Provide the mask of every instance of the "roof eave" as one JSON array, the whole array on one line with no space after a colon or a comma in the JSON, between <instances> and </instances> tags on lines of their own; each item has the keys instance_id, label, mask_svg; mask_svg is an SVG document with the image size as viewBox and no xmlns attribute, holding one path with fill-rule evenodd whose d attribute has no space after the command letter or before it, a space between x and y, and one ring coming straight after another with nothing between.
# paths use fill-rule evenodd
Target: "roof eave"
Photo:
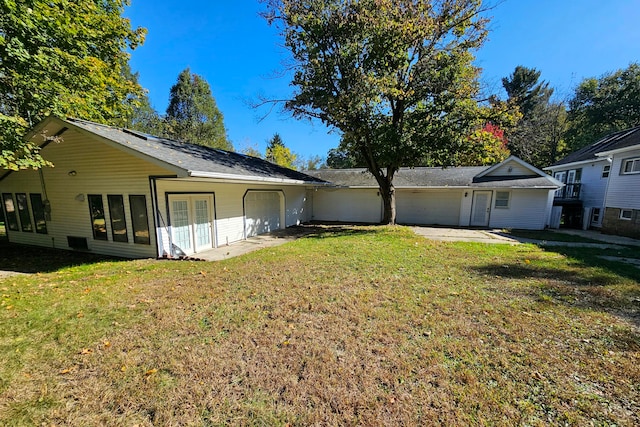
<instances>
[{"instance_id":1,"label":"roof eave","mask_svg":"<svg viewBox=\"0 0 640 427\"><path fill-rule=\"evenodd\" d=\"M259 182L270 183L297 185L322 186L332 185L331 184L323 181L309 181L281 178L268 177L245 175L233 174L216 172L198 171L188 171L188 176L195 178L203 178L220 180L225 181Z\"/></svg>"},{"instance_id":2,"label":"roof eave","mask_svg":"<svg viewBox=\"0 0 640 427\"><path fill-rule=\"evenodd\" d=\"M637 145L634 145L618 149L600 152L594 154L598 157L606 157L617 154L625 152L630 151L640 150L640 144L635 144Z\"/></svg>"},{"instance_id":3,"label":"roof eave","mask_svg":"<svg viewBox=\"0 0 640 427\"><path fill-rule=\"evenodd\" d=\"M570 162L558 165L554 165L543 168L543 170L548 170L553 171L559 169L564 169L568 167L576 166L580 166L586 164L603 161L607 159L599 158L591 158L593 159L571 162Z\"/></svg>"}]
</instances>

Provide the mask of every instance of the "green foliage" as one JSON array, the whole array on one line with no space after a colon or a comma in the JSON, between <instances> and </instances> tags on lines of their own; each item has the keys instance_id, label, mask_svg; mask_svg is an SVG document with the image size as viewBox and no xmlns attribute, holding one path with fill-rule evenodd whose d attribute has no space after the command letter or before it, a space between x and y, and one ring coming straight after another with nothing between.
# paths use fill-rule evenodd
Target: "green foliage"
<instances>
[{"instance_id":1,"label":"green foliage","mask_svg":"<svg viewBox=\"0 0 640 427\"><path fill-rule=\"evenodd\" d=\"M384 202L384 223L395 223L395 191L393 185L394 175L401 166L414 166L437 148L443 158L453 153L446 148L463 140L470 130L477 127L477 102L473 99L478 90L477 78L478 70L471 64L474 58L470 51L480 46L485 38L487 19L481 18L481 0L442 0L430 1L408 0L366 0L355 2L332 0L269 0L266 16L269 22L279 24L286 45L291 53L295 72L292 83L296 89L293 98L284 105L296 117L314 117L343 133L340 151L361 157L378 182Z\"/></svg>"},{"instance_id":2,"label":"green foliage","mask_svg":"<svg viewBox=\"0 0 640 427\"><path fill-rule=\"evenodd\" d=\"M537 106L548 103L553 92L553 89L549 87L549 83L543 81L539 82L541 72L533 68L529 68L518 65L511 75L502 79L503 86L506 91L509 98L517 103L523 116L527 117Z\"/></svg>"},{"instance_id":3,"label":"green foliage","mask_svg":"<svg viewBox=\"0 0 640 427\"><path fill-rule=\"evenodd\" d=\"M296 154L292 153L289 148L286 147L279 134L276 132L269 142L266 151L265 159L271 162L287 168L294 169L297 158Z\"/></svg>"},{"instance_id":4,"label":"green foliage","mask_svg":"<svg viewBox=\"0 0 640 427\"><path fill-rule=\"evenodd\" d=\"M569 103L569 128L567 132L567 143L572 151L594 142L599 138L613 132L640 125L640 63L631 63L628 68L619 70L613 73L606 74L598 79L594 78L587 78L577 87L574 96Z\"/></svg>"},{"instance_id":5,"label":"green foliage","mask_svg":"<svg viewBox=\"0 0 640 427\"><path fill-rule=\"evenodd\" d=\"M128 49L134 49L143 42L145 30L140 28L132 30L128 19L121 17L128 0L111 0L70 2L66 0L8 0L0 2L0 82L0 144L2 151L0 167L13 170L48 165L40 156L36 144L21 140L28 128L50 114L73 116L113 125L124 125L143 90L134 79L127 78Z\"/></svg>"},{"instance_id":6,"label":"green foliage","mask_svg":"<svg viewBox=\"0 0 640 427\"><path fill-rule=\"evenodd\" d=\"M364 160L357 152L351 153L345 151L338 148L333 149L329 150L326 163L328 168L335 169L357 168L366 167Z\"/></svg>"},{"instance_id":7,"label":"green foliage","mask_svg":"<svg viewBox=\"0 0 640 427\"><path fill-rule=\"evenodd\" d=\"M241 154L242 153L246 155L262 159L263 157L262 153L255 147L257 146L247 146L241 150Z\"/></svg>"},{"instance_id":8,"label":"green foliage","mask_svg":"<svg viewBox=\"0 0 640 427\"><path fill-rule=\"evenodd\" d=\"M500 162L504 160L509 156L510 152L507 148L506 140L504 136L504 132L499 128L488 123L485 127L477 130L468 136L466 145L457 154L457 160L456 164L460 166L469 166L492 165Z\"/></svg>"},{"instance_id":9,"label":"green foliage","mask_svg":"<svg viewBox=\"0 0 640 427\"><path fill-rule=\"evenodd\" d=\"M301 170L316 170L326 168L326 164L321 156L313 155L305 159L301 159L299 158L296 162L296 169Z\"/></svg>"},{"instance_id":10,"label":"green foliage","mask_svg":"<svg viewBox=\"0 0 640 427\"><path fill-rule=\"evenodd\" d=\"M176 83L170 90L170 98L165 118L166 126L165 133L170 137L180 141L198 144L233 151L233 147L227 136L223 121L223 115L219 110L214 99L208 82L200 76L191 73L189 67L180 73Z\"/></svg>"},{"instance_id":11,"label":"green foliage","mask_svg":"<svg viewBox=\"0 0 640 427\"><path fill-rule=\"evenodd\" d=\"M502 79L503 86L509 97L508 102L518 107L521 114L521 120L507 132L508 144L511 153L539 168L550 165L558 159L564 147L563 137L566 126L566 110L564 104L550 101L553 90L546 81L539 81L541 72L534 69L521 66L517 66L511 75Z\"/></svg>"}]
</instances>

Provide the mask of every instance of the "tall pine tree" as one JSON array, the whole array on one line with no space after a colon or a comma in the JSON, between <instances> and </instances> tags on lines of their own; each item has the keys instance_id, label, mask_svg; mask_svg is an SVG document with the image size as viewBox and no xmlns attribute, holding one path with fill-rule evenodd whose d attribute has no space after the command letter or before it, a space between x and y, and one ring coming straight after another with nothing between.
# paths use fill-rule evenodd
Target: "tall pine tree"
<instances>
[{"instance_id":1,"label":"tall pine tree","mask_svg":"<svg viewBox=\"0 0 640 427\"><path fill-rule=\"evenodd\" d=\"M511 153L540 168L554 163L559 157L563 142L562 138L566 121L566 111L563 103L556 103L549 101L554 91L546 81L540 81L541 72L535 69L522 66L517 66L511 75L502 79L503 86L509 98L509 103L516 105L519 109L522 117L515 127L508 132L507 136L509 149Z\"/></svg>"},{"instance_id":2,"label":"tall pine tree","mask_svg":"<svg viewBox=\"0 0 640 427\"><path fill-rule=\"evenodd\" d=\"M233 146L227 137L222 114L219 110L214 99L208 82L197 74L191 74L190 69L186 68L179 74L176 84L170 89L170 98L165 118L167 126L166 131L168 136L179 141L193 143L226 150L233 150Z\"/></svg>"}]
</instances>

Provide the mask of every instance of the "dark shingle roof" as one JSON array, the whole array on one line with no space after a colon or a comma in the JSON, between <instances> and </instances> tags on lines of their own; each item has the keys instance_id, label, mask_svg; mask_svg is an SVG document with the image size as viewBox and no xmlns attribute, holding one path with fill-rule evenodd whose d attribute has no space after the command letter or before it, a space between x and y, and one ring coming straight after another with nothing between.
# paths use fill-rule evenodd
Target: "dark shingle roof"
<instances>
[{"instance_id":1,"label":"dark shingle roof","mask_svg":"<svg viewBox=\"0 0 640 427\"><path fill-rule=\"evenodd\" d=\"M397 173L394 179L394 187L399 188L415 188L419 187L426 188L463 187L493 188L497 187L512 188L558 188L558 186L546 176L519 176L513 177L491 176L475 178L479 174L489 168L486 166L474 167L431 168L427 167L401 168ZM363 169L325 169L305 172L323 180L331 182L339 186L352 187L369 187L374 188L378 186L372 174Z\"/></svg>"},{"instance_id":2,"label":"dark shingle roof","mask_svg":"<svg viewBox=\"0 0 640 427\"><path fill-rule=\"evenodd\" d=\"M290 180L313 184L321 183L317 178L294 170L288 169L261 159L233 152L156 137L139 132L112 127L77 119L66 119L67 122L125 147L183 170L188 173L192 172L208 174L220 174L269 179L274 180Z\"/></svg>"},{"instance_id":3,"label":"dark shingle roof","mask_svg":"<svg viewBox=\"0 0 640 427\"><path fill-rule=\"evenodd\" d=\"M571 163L594 160L598 159L596 153L604 152L628 147L636 145L640 145L640 126L636 127L611 134L603 138L588 146L582 148L570 154L552 165L553 166L558 166Z\"/></svg>"}]
</instances>

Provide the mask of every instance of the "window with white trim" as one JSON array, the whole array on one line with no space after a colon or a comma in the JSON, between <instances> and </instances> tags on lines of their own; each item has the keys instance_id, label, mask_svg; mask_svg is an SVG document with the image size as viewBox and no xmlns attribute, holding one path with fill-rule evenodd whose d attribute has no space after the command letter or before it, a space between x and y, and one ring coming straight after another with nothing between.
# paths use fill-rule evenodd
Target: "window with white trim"
<instances>
[{"instance_id":1,"label":"window with white trim","mask_svg":"<svg viewBox=\"0 0 640 427\"><path fill-rule=\"evenodd\" d=\"M640 158L632 158L630 159L625 159L622 163L621 174L635 174L640 173Z\"/></svg>"},{"instance_id":2,"label":"window with white trim","mask_svg":"<svg viewBox=\"0 0 640 427\"><path fill-rule=\"evenodd\" d=\"M598 224L600 223L601 209L602 208L593 208L592 212L592 216L591 220L592 224Z\"/></svg>"},{"instance_id":3,"label":"window with white trim","mask_svg":"<svg viewBox=\"0 0 640 427\"><path fill-rule=\"evenodd\" d=\"M630 209L621 209L619 218L623 220L630 220L632 219L633 211Z\"/></svg>"},{"instance_id":4,"label":"window with white trim","mask_svg":"<svg viewBox=\"0 0 640 427\"><path fill-rule=\"evenodd\" d=\"M610 171L611 166L609 165L604 165L603 167L602 174L601 178L605 178L609 177Z\"/></svg>"},{"instance_id":5,"label":"window with white trim","mask_svg":"<svg viewBox=\"0 0 640 427\"><path fill-rule=\"evenodd\" d=\"M494 207L500 209L508 209L509 207L510 196L510 192L506 191L497 191L496 194L495 202Z\"/></svg>"}]
</instances>

